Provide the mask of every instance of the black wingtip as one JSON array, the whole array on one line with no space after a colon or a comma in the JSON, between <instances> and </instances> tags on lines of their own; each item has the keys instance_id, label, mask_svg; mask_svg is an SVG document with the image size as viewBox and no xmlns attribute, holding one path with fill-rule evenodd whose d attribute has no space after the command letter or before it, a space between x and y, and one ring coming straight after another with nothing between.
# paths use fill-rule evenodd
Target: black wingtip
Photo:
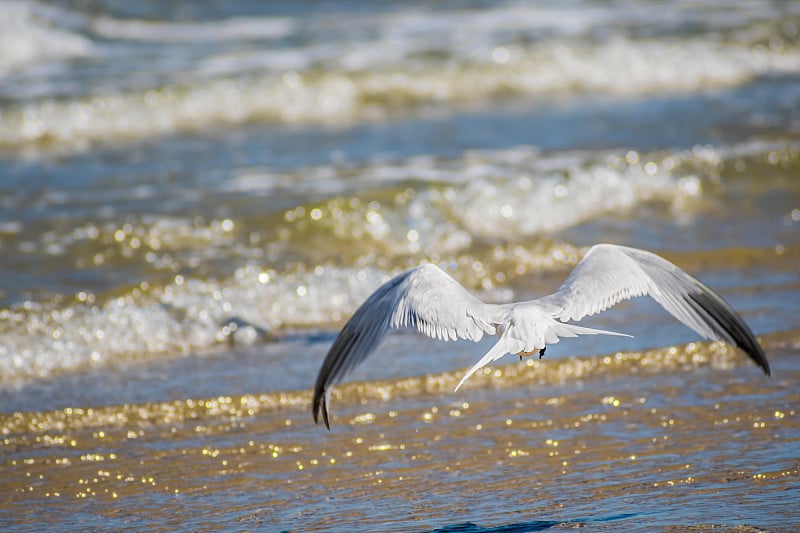
<instances>
[{"instance_id":1,"label":"black wingtip","mask_svg":"<svg viewBox=\"0 0 800 533\"><path fill-rule=\"evenodd\" d=\"M316 388L314 394L312 409L312 412L315 424L319 424L319 415L322 414L322 419L328 431L331 431L330 427L326 402L326 392L324 388Z\"/></svg>"},{"instance_id":2,"label":"black wingtip","mask_svg":"<svg viewBox=\"0 0 800 533\"><path fill-rule=\"evenodd\" d=\"M328 411L326 403L325 395L323 394L322 402L321 405L321 409L323 420L327 430L330 432L331 430L328 415Z\"/></svg>"},{"instance_id":3,"label":"black wingtip","mask_svg":"<svg viewBox=\"0 0 800 533\"><path fill-rule=\"evenodd\" d=\"M736 344L741 349L760 367L766 376L771 376L771 370L765 353L759 343L754 338L752 343L740 343L737 338Z\"/></svg>"},{"instance_id":4,"label":"black wingtip","mask_svg":"<svg viewBox=\"0 0 800 533\"><path fill-rule=\"evenodd\" d=\"M761 368L765 375L771 376L771 370L764 350L749 327L738 313L717 294L701 284L703 290L689 295L690 303L696 304L713 317L731 341L744 352Z\"/></svg>"},{"instance_id":5,"label":"black wingtip","mask_svg":"<svg viewBox=\"0 0 800 533\"><path fill-rule=\"evenodd\" d=\"M760 367L763 371L766 376L771 377L771 370L768 361L764 352L760 345L758 345L759 350L757 356L749 353L748 354Z\"/></svg>"}]
</instances>

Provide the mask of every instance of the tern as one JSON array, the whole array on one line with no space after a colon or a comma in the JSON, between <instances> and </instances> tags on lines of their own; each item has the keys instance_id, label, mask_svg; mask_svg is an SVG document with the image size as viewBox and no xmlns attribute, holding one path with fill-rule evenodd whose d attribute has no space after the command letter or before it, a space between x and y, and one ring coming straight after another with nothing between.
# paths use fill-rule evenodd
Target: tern
<instances>
[{"instance_id":1,"label":"tern","mask_svg":"<svg viewBox=\"0 0 800 533\"><path fill-rule=\"evenodd\" d=\"M321 366L314 389L312 410L315 423L319 423L320 414L329 431L328 403L332 386L337 383L373 352L387 332L392 329L411 328L433 338L444 340L468 339L477 342L485 335L498 335L500 339L466 373L456 387L455 391L477 370L507 354L543 356L547 345L558 343L559 339L588 335L631 336L620 333L585 327L569 323L603 311L625 300L646 295L651 297L678 320L706 339L722 341L740 348L769 376L770 370L766 355L749 327L738 313L717 293L664 258L644 250L612 244L597 244L590 248L565 281L553 294L529 301L504 304L488 304L475 297L450 276L433 264L424 264L401 273L385 283L366 299L340 331Z\"/></svg>"}]
</instances>

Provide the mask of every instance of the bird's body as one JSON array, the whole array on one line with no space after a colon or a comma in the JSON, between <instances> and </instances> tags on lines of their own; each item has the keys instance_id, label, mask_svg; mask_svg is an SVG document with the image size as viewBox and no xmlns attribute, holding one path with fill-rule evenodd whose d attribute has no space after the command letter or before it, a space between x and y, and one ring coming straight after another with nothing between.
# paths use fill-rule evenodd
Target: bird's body
<instances>
[{"instance_id":1,"label":"bird's body","mask_svg":"<svg viewBox=\"0 0 800 533\"><path fill-rule=\"evenodd\" d=\"M499 340L467 372L457 386L456 390L477 370L507 354L542 354L545 347L566 338L582 335L628 335L567 323L602 311L624 300L648 294L680 321L707 339L721 340L740 347L769 375L769 366L763 350L742 318L716 293L663 258L644 250L601 243L590 249L555 293L531 301L505 304L490 304L482 302L435 265L427 264L405 271L378 288L359 308L339 333L321 367L314 390L313 413L316 423L320 415L329 429L327 405L330 388L370 354L390 329L413 328L430 337L445 340L466 339L478 341L485 335L499 335Z\"/></svg>"}]
</instances>

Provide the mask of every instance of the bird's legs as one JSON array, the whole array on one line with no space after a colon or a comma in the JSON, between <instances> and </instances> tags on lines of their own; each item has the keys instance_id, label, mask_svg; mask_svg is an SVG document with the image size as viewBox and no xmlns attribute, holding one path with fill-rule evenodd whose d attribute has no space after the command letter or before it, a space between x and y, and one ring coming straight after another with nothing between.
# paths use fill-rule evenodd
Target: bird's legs
<instances>
[{"instance_id":1,"label":"bird's legs","mask_svg":"<svg viewBox=\"0 0 800 533\"><path fill-rule=\"evenodd\" d=\"M519 358L520 356L520 361L522 360L524 356L531 356L537 353L537 349L533 351L527 352L518 352ZM545 354L546 348L546 346L538 350L538 355L540 360Z\"/></svg>"}]
</instances>

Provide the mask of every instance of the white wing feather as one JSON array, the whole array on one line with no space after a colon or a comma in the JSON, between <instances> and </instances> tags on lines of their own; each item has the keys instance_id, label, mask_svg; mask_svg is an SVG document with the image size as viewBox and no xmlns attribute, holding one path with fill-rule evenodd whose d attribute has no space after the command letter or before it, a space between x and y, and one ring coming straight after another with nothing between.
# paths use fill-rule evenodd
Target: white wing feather
<instances>
[{"instance_id":1,"label":"white wing feather","mask_svg":"<svg viewBox=\"0 0 800 533\"><path fill-rule=\"evenodd\" d=\"M377 346L388 330L394 328L414 328L427 336L444 340L467 339L478 342L485 333L496 334L496 325L502 316L502 307L480 301L444 272L434 265L422 265L398 275L377 289L359 308L342 329L328 353L319 372L314 391L314 417L316 422L321 412L327 427L327 395L332 385L338 382L367 357Z\"/></svg>"},{"instance_id":2,"label":"white wing feather","mask_svg":"<svg viewBox=\"0 0 800 533\"><path fill-rule=\"evenodd\" d=\"M495 324L499 317L499 306L484 303L464 289L458 282L434 265L429 264L415 268L397 277L390 293L391 298L386 298L371 303L369 299L363 306L364 312L358 320L364 320L374 327L376 320L387 313L391 313L389 326L393 328L411 327L416 329L430 337L445 340L467 339L477 342L486 334L495 334Z\"/></svg>"},{"instance_id":3,"label":"white wing feather","mask_svg":"<svg viewBox=\"0 0 800 533\"><path fill-rule=\"evenodd\" d=\"M662 257L643 250L610 244L600 244L592 247L570 274L562 286L553 294L530 302L562 321L579 320L584 317L598 313L622 301L639 296L649 295L678 320L707 339L721 340L740 347L764 368L767 361L760 347L741 317L715 292Z\"/></svg>"}]
</instances>

